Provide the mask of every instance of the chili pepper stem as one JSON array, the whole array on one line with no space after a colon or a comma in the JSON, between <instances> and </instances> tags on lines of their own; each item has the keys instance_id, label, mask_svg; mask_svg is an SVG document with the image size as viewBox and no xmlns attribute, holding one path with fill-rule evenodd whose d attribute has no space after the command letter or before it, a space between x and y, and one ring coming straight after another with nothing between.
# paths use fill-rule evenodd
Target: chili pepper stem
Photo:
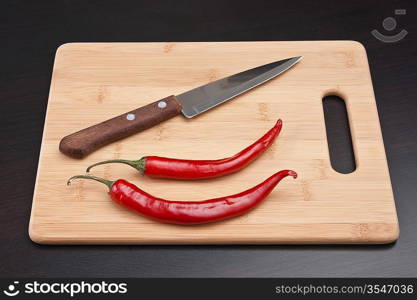
<instances>
[{"instance_id":1,"label":"chili pepper stem","mask_svg":"<svg viewBox=\"0 0 417 300\"><path fill-rule=\"evenodd\" d=\"M144 157L138 160L132 160L116 159L108 160L100 162L94 164L89 166L86 171L89 172L91 168L92 168L99 165L111 163L119 163L126 164L136 169L142 173L144 172L145 168L146 161L146 157Z\"/></svg>"},{"instance_id":2,"label":"chili pepper stem","mask_svg":"<svg viewBox=\"0 0 417 300\"><path fill-rule=\"evenodd\" d=\"M77 175L68 179L67 184L67 185L71 185L70 184L73 179L89 179L97 181L104 184L109 187L110 190L111 188L114 183L114 181L112 181L101 178L95 176L85 175Z\"/></svg>"}]
</instances>

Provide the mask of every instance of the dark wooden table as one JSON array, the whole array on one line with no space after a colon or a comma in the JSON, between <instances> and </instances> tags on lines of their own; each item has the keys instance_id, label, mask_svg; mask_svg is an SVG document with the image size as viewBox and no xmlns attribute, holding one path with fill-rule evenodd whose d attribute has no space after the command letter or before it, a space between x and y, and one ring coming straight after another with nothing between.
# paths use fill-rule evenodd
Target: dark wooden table
<instances>
[{"instance_id":1,"label":"dark wooden table","mask_svg":"<svg viewBox=\"0 0 417 300\"><path fill-rule=\"evenodd\" d=\"M165 1L31 1L5 0L0 2L0 117L0 193L0 277L25 276L70 276L193 277L310 276L417 276L417 42L416 1L295 1ZM401 229L400 239L395 244L378 246L40 246L31 242L27 232L54 55L56 48L64 42L133 41L225 41L258 40L327 40L350 39L362 42L367 49ZM398 43L384 43L374 38L369 32L374 28L388 35L381 22L390 15L398 21L394 34L405 28L410 33ZM394 9L406 9L406 15L394 15Z\"/></svg>"}]
</instances>

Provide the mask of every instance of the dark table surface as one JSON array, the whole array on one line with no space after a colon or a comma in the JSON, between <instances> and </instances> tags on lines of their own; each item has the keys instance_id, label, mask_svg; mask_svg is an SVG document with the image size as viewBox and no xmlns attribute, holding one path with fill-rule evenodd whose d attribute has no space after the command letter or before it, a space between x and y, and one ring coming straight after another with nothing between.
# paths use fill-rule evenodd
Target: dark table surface
<instances>
[{"instance_id":1,"label":"dark table surface","mask_svg":"<svg viewBox=\"0 0 417 300\"><path fill-rule=\"evenodd\" d=\"M416 1L242 1L97 1L0 1L0 117L0 259L0 277L27 276L60 277L95 276L165 277L178 276L185 277L316 276L417 276L417 42ZM395 244L373 246L41 246L31 242L27 232L48 94L55 50L60 44L68 42L157 41L224 41L277 40L337 40L342 39L362 41L367 50L401 230L400 238ZM395 43L384 43L374 38L370 32L373 28L390 36L405 28L410 33L402 40ZM382 21L387 17L395 17L398 27L390 32L383 28ZM406 15L395 15L394 9L406 9Z\"/></svg>"}]
</instances>

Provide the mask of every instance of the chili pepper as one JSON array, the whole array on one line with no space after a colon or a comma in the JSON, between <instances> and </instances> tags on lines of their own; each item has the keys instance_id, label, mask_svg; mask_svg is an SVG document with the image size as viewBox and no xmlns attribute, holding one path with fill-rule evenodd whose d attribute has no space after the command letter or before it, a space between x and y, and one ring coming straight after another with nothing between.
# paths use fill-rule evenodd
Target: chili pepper
<instances>
[{"instance_id":1,"label":"chili pepper","mask_svg":"<svg viewBox=\"0 0 417 300\"><path fill-rule=\"evenodd\" d=\"M262 154L274 141L281 131L282 125L282 121L278 120L275 126L268 131L267 133L254 143L232 157L215 160L193 160L177 159L154 156L147 156L137 160L130 160L116 159L99 162L88 167L87 172L94 166L110 163L121 163L129 165L141 172L143 174L152 177L166 178L188 180L204 179L218 177L238 171L250 163Z\"/></svg>"},{"instance_id":2,"label":"chili pepper","mask_svg":"<svg viewBox=\"0 0 417 300\"><path fill-rule=\"evenodd\" d=\"M122 179L115 181L111 181L93 176L79 175L70 178L67 184L70 184L71 180L78 178L90 179L98 181L108 186L111 198L116 202L147 217L163 222L186 225L200 224L222 220L237 216L246 212L254 207L266 197L282 179L288 176L297 177L296 172L289 170L283 170L273 175L261 183L245 191L234 195L201 201L171 201L155 197L147 193L136 186Z\"/></svg>"}]
</instances>

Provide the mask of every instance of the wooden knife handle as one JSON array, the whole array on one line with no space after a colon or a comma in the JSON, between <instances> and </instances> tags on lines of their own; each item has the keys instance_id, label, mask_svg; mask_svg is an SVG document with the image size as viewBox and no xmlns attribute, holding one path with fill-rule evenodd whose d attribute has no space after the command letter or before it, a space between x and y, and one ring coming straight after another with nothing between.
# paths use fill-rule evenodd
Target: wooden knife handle
<instances>
[{"instance_id":1,"label":"wooden knife handle","mask_svg":"<svg viewBox=\"0 0 417 300\"><path fill-rule=\"evenodd\" d=\"M163 99L126 113L69 135L63 138L60 143L59 148L62 153L75 158L82 158L99 148L115 141L131 135L149 128L180 114L181 110L181 106L176 97L172 95Z\"/></svg>"}]
</instances>

